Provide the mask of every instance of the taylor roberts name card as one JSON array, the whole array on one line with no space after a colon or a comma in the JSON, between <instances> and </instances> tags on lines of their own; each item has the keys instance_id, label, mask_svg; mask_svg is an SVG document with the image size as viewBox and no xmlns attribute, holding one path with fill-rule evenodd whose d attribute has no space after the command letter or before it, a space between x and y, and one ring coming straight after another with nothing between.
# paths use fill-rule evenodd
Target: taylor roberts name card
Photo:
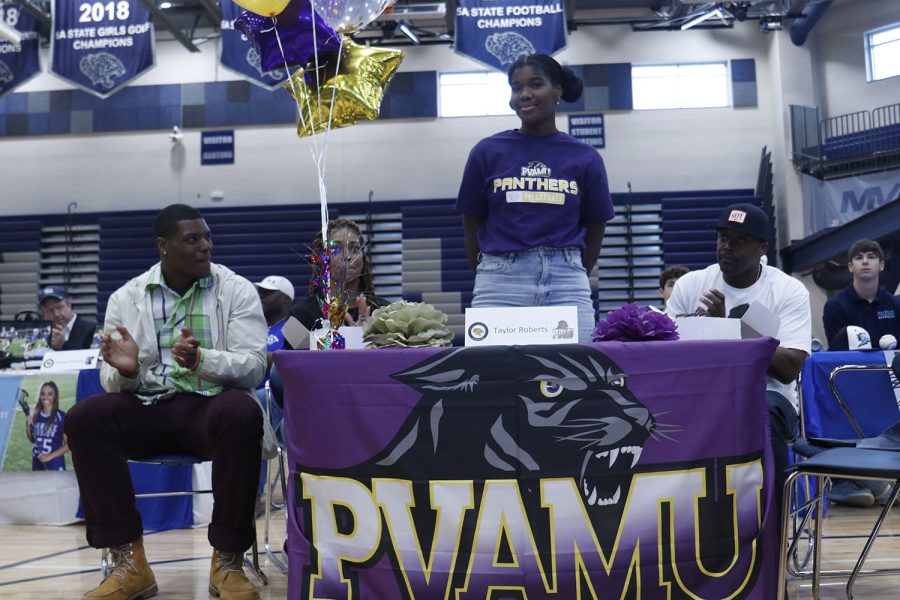
<instances>
[{"instance_id":1,"label":"taylor roberts name card","mask_svg":"<svg viewBox=\"0 0 900 600\"><path fill-rule=\"evenodd\" d=\"M528 307L470 308L465 311L465 346L490 345L564 344L578 342L578 325L577 308L573 306L554 306L550 307Z\"/></svg>"}]
</instances>

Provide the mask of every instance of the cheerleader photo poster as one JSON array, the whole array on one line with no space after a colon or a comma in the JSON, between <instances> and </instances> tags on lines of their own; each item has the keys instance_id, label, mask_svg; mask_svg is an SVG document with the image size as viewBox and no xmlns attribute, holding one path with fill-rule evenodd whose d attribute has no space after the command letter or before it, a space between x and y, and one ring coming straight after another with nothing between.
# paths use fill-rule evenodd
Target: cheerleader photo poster
<instances>
[{"instance_id":1,"label":"cheerleader photo poster","mask_svg":"<svg viewBox=\"0 0 900 600\"><path fill-rule=\"evenodd\" d=\"M77 373L39 373L30 373L3 375L0 379L0 442L3 446L2 455L2 472L49 471L72 471L72 463L63 431L66 413L75 404Z\"/></svg>"}]
</instances>

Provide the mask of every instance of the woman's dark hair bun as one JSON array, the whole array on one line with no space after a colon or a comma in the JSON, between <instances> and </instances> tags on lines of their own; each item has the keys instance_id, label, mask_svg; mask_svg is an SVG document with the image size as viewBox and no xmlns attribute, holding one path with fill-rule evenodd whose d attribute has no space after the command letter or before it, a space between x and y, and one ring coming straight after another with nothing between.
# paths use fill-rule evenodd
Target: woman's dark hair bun
<instances>
[{"instance_id":1,"label":"woman's dark hair bun","mask_svg":"<svg viewBox=\"0 0 900 600\"><path fill-rule=\"evenodd\" d=\"M544 54L521 55L510 67L508 71L508 80L511 85L515 71L524 66L531 66L538 69L548 77L552 83L560 85L562 92L561 98L567 102L573 102L579 99L583 92L583 82L573 71L570 67L561 65L551 56Z\"/></svg>"},{"instance_id":2,"label":"woman's dark hair bun","mask_svg":"<svg viewBox=\"0 0 900 600\"><path fill-rule=\"evenodd\" d=\"M578 77L570 67L562 64L561 69L562 73L560 83L562 90L562 99L567 102L573 102L579 99L583 92L583 83L580 77Z\"/></svg>"}]
</instances>

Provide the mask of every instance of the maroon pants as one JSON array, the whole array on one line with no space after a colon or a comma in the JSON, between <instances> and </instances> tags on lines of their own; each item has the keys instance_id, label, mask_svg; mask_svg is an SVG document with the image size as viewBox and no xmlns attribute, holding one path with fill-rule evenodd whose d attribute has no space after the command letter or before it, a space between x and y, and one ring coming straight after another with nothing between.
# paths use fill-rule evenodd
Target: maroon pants
<instances>
[{"instance_id":1,"label":"maroon pants","mask_svg":"<svg viewBox=\"0 0 900 600\"><path fill-rule=\"evenodd\" d=\"M98 548L117 546L134 541L142 536L142 522L135 505L134 491L127 460L162 454L189 454L211 459L214 505L208 537L213 547L225 552L244 552L252 543L252 529L261 458L262 413L257 401L245 392L233 390L209 397L191 393L181 393L152 405L144 405L134 395L119 393L98 394L80 401L67 413L64 426L72 456L86 518L88 544Z\"/></svg>"}]
</instances>

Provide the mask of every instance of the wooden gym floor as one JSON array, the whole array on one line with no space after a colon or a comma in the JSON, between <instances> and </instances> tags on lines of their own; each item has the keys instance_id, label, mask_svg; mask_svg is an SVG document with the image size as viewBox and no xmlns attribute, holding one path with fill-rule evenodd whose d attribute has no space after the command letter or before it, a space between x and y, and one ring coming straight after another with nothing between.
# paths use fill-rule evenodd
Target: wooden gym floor
<instances>
[{"instance_id":1,"label":"wooden gym floor","mask_svg":"<svg viewBox=\"0 0 900 600\"><path fill-rule=\"evenodd\" d=\"M99 582L99 551L86 546L83 524L61 527L37 526L0 526L0 599L75 599ZM206 537L206 527L148 534L145 538L145 546L160 588L159 599L184 600L206 599L211 550ZM831 506L826 523L823 568L852 568L863 544L860 532L869 532L881 507L861 509ZM867 561L869 568L900 567L900 510L891 513ZM900 593L900 574L894 575L862 575L854 588L856 600L897 598ZM261 554L261 564L269 579L269 586L262 586L252 577L263 599L282 599L287 597L287 578ZM845 599L845 578L823 579L821 596L823 600ZM273 547L280 548L285 532L284 511L276 511L272 526ZM809 581L795 581L789 583L790 600L812 598ZM264 520L259 518L258 528L261 545Z\"/></svg>"},{"instance_id":2,"label":"wooden gym floor","mask_svg":"<svg viewBox=\"0 0 900 600\"><path fill-rule=\"evenodd\" d=\"M77 599L100 582L100 551L87 546L83 524L67 526L0 526L0 599L33 600ZM145 534L145 549L159 587L158 598L162 600L188 600L212 598L208 593L209 570L212 550L207 539L207 527L193 528ZM287 598L287 577L268 561L262 546L264 517L257 520L261 568L270 582L266 587L250 574L250 579L257 587L263 600ZM270 529L273 548L282 548L286 529L284 511L274 511Z\"/></svg>"}]
</instances>

